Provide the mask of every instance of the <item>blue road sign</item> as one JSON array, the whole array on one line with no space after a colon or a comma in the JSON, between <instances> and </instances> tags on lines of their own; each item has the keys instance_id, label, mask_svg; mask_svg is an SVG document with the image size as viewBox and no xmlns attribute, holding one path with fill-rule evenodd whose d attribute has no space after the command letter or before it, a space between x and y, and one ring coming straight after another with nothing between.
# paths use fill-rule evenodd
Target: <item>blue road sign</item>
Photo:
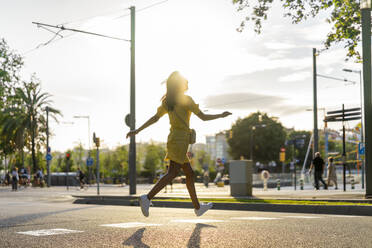
<instances>
[{"instance_id":1,"label":"blue road sign","mask_svg":"<svg viewBox=\"0 0 372 248\"><path fill-rule=\"evenodd\" d=\"M50 153L51 152L51 148L49 146L47 149L47 153Z\"/></svg>"},{"instance_id":2,"label":"blue road sign","mask_svg":"<svg viewBox=\"0 0 372 248\"><path fill-rule=\"evenodd\" d=\"M52 156L49 152L46 156L46 160L48 161L52 160Z\"/></svg>"},{"instance_id":3,"label":"blue road sign","mask_svg":"<svg viewBox=\"0 0 372 248\"><path fill-rule=\"evenodd\" d=\"M358 151L359 155L364 155L365 153L365 146L363 142L360 142L358 146Z\"/></svg>"},{"instance_id":4,"label":"blue road sign","mask_svg":"<svg viewBox=\"0 0 372 248\"><path fill-rule=\"evenodd\" d=\"M88 166L92 166L94 162L93 158L89 157L88 159L87 157L86 164Z\"/></svg>"},{"instance_id":5,"label":"blue road sign","mask_svg":"<svg viewBox=\"0 0 372 248\"><path fill-rule=\"evenodd\" d=\"M225 158L222 158L222 163L225 164L226 160L225 162Z\"/></svg>"}]
</instances>

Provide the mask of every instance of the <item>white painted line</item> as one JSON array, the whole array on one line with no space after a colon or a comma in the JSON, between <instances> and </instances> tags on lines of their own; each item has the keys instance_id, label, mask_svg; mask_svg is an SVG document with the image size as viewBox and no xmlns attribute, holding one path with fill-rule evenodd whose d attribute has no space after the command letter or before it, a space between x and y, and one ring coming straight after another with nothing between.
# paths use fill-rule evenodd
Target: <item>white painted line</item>
<instances>
[{"instance_id":1,"label":"white painted line","mask_svg":"<svg viewBox=\"0 0 372 248\"><path fill-rule=\"evenodd\" d=\"M18 232L16 233L22 234L34 236L41 236L58 235L63 234L76 233L80 233L84 231L73 230L65 229L44 229L42 230L30 231L22 232Z\"/></svg>"},{"instance_id":2,"label":"white painted line","mask_svg":"<svg viewBox=\"0 0 372 248\"><path fill-rule=\"evenodd\" d=\"M100 226L110 227L125 228L127 228L141 227L150 226L161 226L161 224L142 223L140 222L130 222L126 223L122 223L110 224L105 224Z\"/></svg>"},{"instance_id":3,"label":"white painted line","mask_svg":"<svg viewBox=\"0 0 372 248\"><path fill-rule=\"evenodd\" d=\"M321 216L285 216L283 217L290 218L294 218L305 219L309 219L324 218Z\"/></svg>"},{"instance_id":4,"label":"white painted line","mask_svg":"<svg viewBox=\"0 0 372 248\"><path fill-rule=\"evenodd\" d=\"M171 222L188 223L203 223L220 222L224 222L221 220L205 219L175 219L177 220L172 220Z\"/></svg>"},{"instance_id":5,"label":"white painted line","mask_svg":"<svg viewBox=\"0 0 372 248\"><path fill-rule=\"evenodd\" d=\"M283 218L267 217L233 217L229 219L238 220L272 220L281 219Z\"/></svg>"},{"instance_id":6,"label":"white painted line","mask_svg":"<svg viewBox=\"0 0 372 248\"><path fill-rule=\"evenodd\" d=\"M361 216L349 215L325 215L328 217L335 217L348 218L363 217L365 216Z\"/></svg>"}]
</instances>

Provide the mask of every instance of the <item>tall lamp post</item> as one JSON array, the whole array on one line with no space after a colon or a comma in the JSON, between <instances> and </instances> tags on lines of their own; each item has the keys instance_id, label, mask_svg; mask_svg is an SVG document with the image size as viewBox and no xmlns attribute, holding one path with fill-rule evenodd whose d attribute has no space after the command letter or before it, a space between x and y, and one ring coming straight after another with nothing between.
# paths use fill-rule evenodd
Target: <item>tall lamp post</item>
<instances>
[{"instance_id":1,"label":"tall lamp post","mask_svg":"<svg viewBox=\"0 0 372 248\"><path fill-rule=\"evenodd\" d=\"M372 106L371 69L371 0L361 0L360 4L361 12L362 34L362 43L363 65L363 78L364 100L364 125L365 133L364 131L365 147L365 163L366 171L365 169L366 179L366 198L372 197L372 145L371 141L372 137Z\"/></svg>"},{"instance_id":2,"label":"tall lamp post","mask_svg":"<svg viewBox=\"0 0 372 248\"><path fill-rule=\"evenodd\" d=\"M73 118L83 118L88 120L88 159L90 159L91 146L90 133L90 116L88 115L86 116L81 115L77 116L73 116ZM91 175L91 166L89 166L89 183L90 185Z\"/></svg>"},{"instance_id":3,"label":"tall lamp post","mask_svg":"<svg viewBox=\"0 0 372 248\"><path fill-rule=\"evenodd\" d=\"M363 71L359 70L343 69L343 71L353 73L357 73L359 74L360 86L360 99L361 117L361 127L360 132L361 142L364 143L364 137L363 132L364 134L363 126L364 128L363 121L363 93L362 76L362 72ZM362 157L360 158L362 165L361 164L362 170L362 189L364 189L364 173L365 175L364 167L364 160Z\"/></svg>"}]
</instances>

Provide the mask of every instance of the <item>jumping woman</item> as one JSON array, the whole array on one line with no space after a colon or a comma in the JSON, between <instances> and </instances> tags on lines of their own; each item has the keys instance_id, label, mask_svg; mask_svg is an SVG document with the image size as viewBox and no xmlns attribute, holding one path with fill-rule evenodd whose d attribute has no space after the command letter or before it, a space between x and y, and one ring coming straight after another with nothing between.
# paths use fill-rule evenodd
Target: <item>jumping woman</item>
<instances>
[{"instance_id":1,"label":"jumping woman","mask_svg":"<svg viewBox=\"0 0 372 248\"><path fill-rule=\"evenodd\" d=\"M199 204L194 185L194 173L191 167L187 154L188 147L190 143L190 132L189 123L191 112L198 116L203 121L226 117L232 113L226 111L221 114L211 115L205 114L199 109L199 105L195 103L191 97L184 94L188 89L188 81L179 72L175 71L169 77L166 82L167 93L162 97L160 108L157 109L157 113L153 116L140 127L138 129L128 132L127 138L138 133L144 129L157 122L163 115L167 113L169 117L171 127L167 142L167 150L166 159L170 159L170 164L167 172L155 185L147 195L140 196L139 201L143 215L149 217L149 212L150 200L177 176L181 167L186 177L186 185L194 207L194 212L199 217L212 207L213 203L203 204Z\"/></svg>"}]
</instances>

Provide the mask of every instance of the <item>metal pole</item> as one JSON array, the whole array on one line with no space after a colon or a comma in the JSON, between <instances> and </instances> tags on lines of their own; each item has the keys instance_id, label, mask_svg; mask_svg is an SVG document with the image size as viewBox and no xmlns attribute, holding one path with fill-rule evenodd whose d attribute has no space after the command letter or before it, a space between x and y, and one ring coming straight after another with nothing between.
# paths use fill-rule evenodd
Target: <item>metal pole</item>
<instances>
[{"instance_id":1,"label":"metal pole","mask_svg":"<svg viewBox=\"0 0 372 248\"><path fill-rule=\"evenodd\" d=\"M131 15L131 57L130 78L130 129L131 131L135 130L135 6L130 7ZM130 137L129 158L129 188L130 194L136 194L136 141L134 135Z\"/></svg>"},{"instance_id":2,"label":"metal pole","mask_svg":"<svg viewBox=\"0 0 372 248\"><path fill-rule=\"evenodd\" d=\"M363 91L362 76L362 72L363 71L359 70L360 84L360 93L361 111L361 128L360 132L361 138L361 142L364 143L364 137L363 132L364 134L364 129L363 120L364 122L363 113ZM364 163L364 159L363 157L359 158L361 159L362 179L361 178L362 184L362 189L364 189L365 179Z\"/></svg>"},{"instance_id":3,"label":"metal pole","mask_svg":"<svg viewBox=\"0 0 372 248\"><path fill-rule=\"evenodd\" d=\"M345 124L343 119L342 125L343 123L343 151L342 155L343 159L343 190L346 191L346 153L345 130ZM344 119L344 103L342 106L342 118Z\"/></svg>"},{"instance_id":4,"label":"metal pole","mask_svg":"<svg viewBox=\"0 0 372 248\"><path fill-rule=\"evenodd\" d=\"M49 153L49 108L47 105L46 110L46 150L47 156ZM48 173L47 182L47 186L50 187L51 185L50 165L50 161L48 158L47 160L47 175Z\"/></svg>"},{"instance_id":5,"label":"metal pole","mask_svg":"<svg viewBox=\"0 0 372 248\"><path fill-rule=\"evenodd\" d=\"M69 189L68 177L69 171L69 161L67 158L66 163L66 187L68 191Z\"/></svg>"},{"instance_id":6,"label":"metal pole","mask_svg":"<svg viewBox=\"0 0 372 248\"><path fill-rule=\"evenodd\" d=\"M317 78L316 59L316 55L317 57L316 51L317 53L316 48L313 48L313 102L314 128L313 132L314 140L314 145L313 154L314 156L315 152L318 152L318 131L317 105Z\"/></svg>"},{"instance_id":7,"label":"metal pole","mask_svg":"<svg viewBox=\"0 0 372 248\"><path fill-rule=\"evenodd\" d=\"M251 159L253 163L253 133L255 129L254 128L253 126L251 130L250 141L250 161Z\"/></svg>"},{"instance_id":8,"label":"metal pole","mask_svg":"<svg viewBox=\"0 0 372 248\"><path fill-rule=\"evenodd\" d=\"M365 133L364 131L365 149L365 157L366 191L366 197L372 197L372 139L372 103L371 72L371 8L370 3L366 6L362 6L361 12L362 20L362 40L363 62L363 72L364 106L364 125Z\"/></svg>"},{"instance_id":9,"label":"metal pole","mask_svg":"<svg viewBox=\"0 0 372 248\"><path fill-rule=\"evenodd\" d=\"M96 169L97 185L97 195L100 195L100 187L99 182L100 184L100 178L99 163L99 147L97 147L96 164Z\"/></svg>"},{"instance_id":10,"label":"metal pole","mask_svg":"<svg viewBox=\"0 0 372 248\"><path fill-rule=\"evenodd\" d=\"M292 159L294 167L294 190L296 190L296 180L297 182L296 173L296 168L295 153L295 145L296 139L294 139L293 142L293 157Z\"/></svg>"}]
</instances>

